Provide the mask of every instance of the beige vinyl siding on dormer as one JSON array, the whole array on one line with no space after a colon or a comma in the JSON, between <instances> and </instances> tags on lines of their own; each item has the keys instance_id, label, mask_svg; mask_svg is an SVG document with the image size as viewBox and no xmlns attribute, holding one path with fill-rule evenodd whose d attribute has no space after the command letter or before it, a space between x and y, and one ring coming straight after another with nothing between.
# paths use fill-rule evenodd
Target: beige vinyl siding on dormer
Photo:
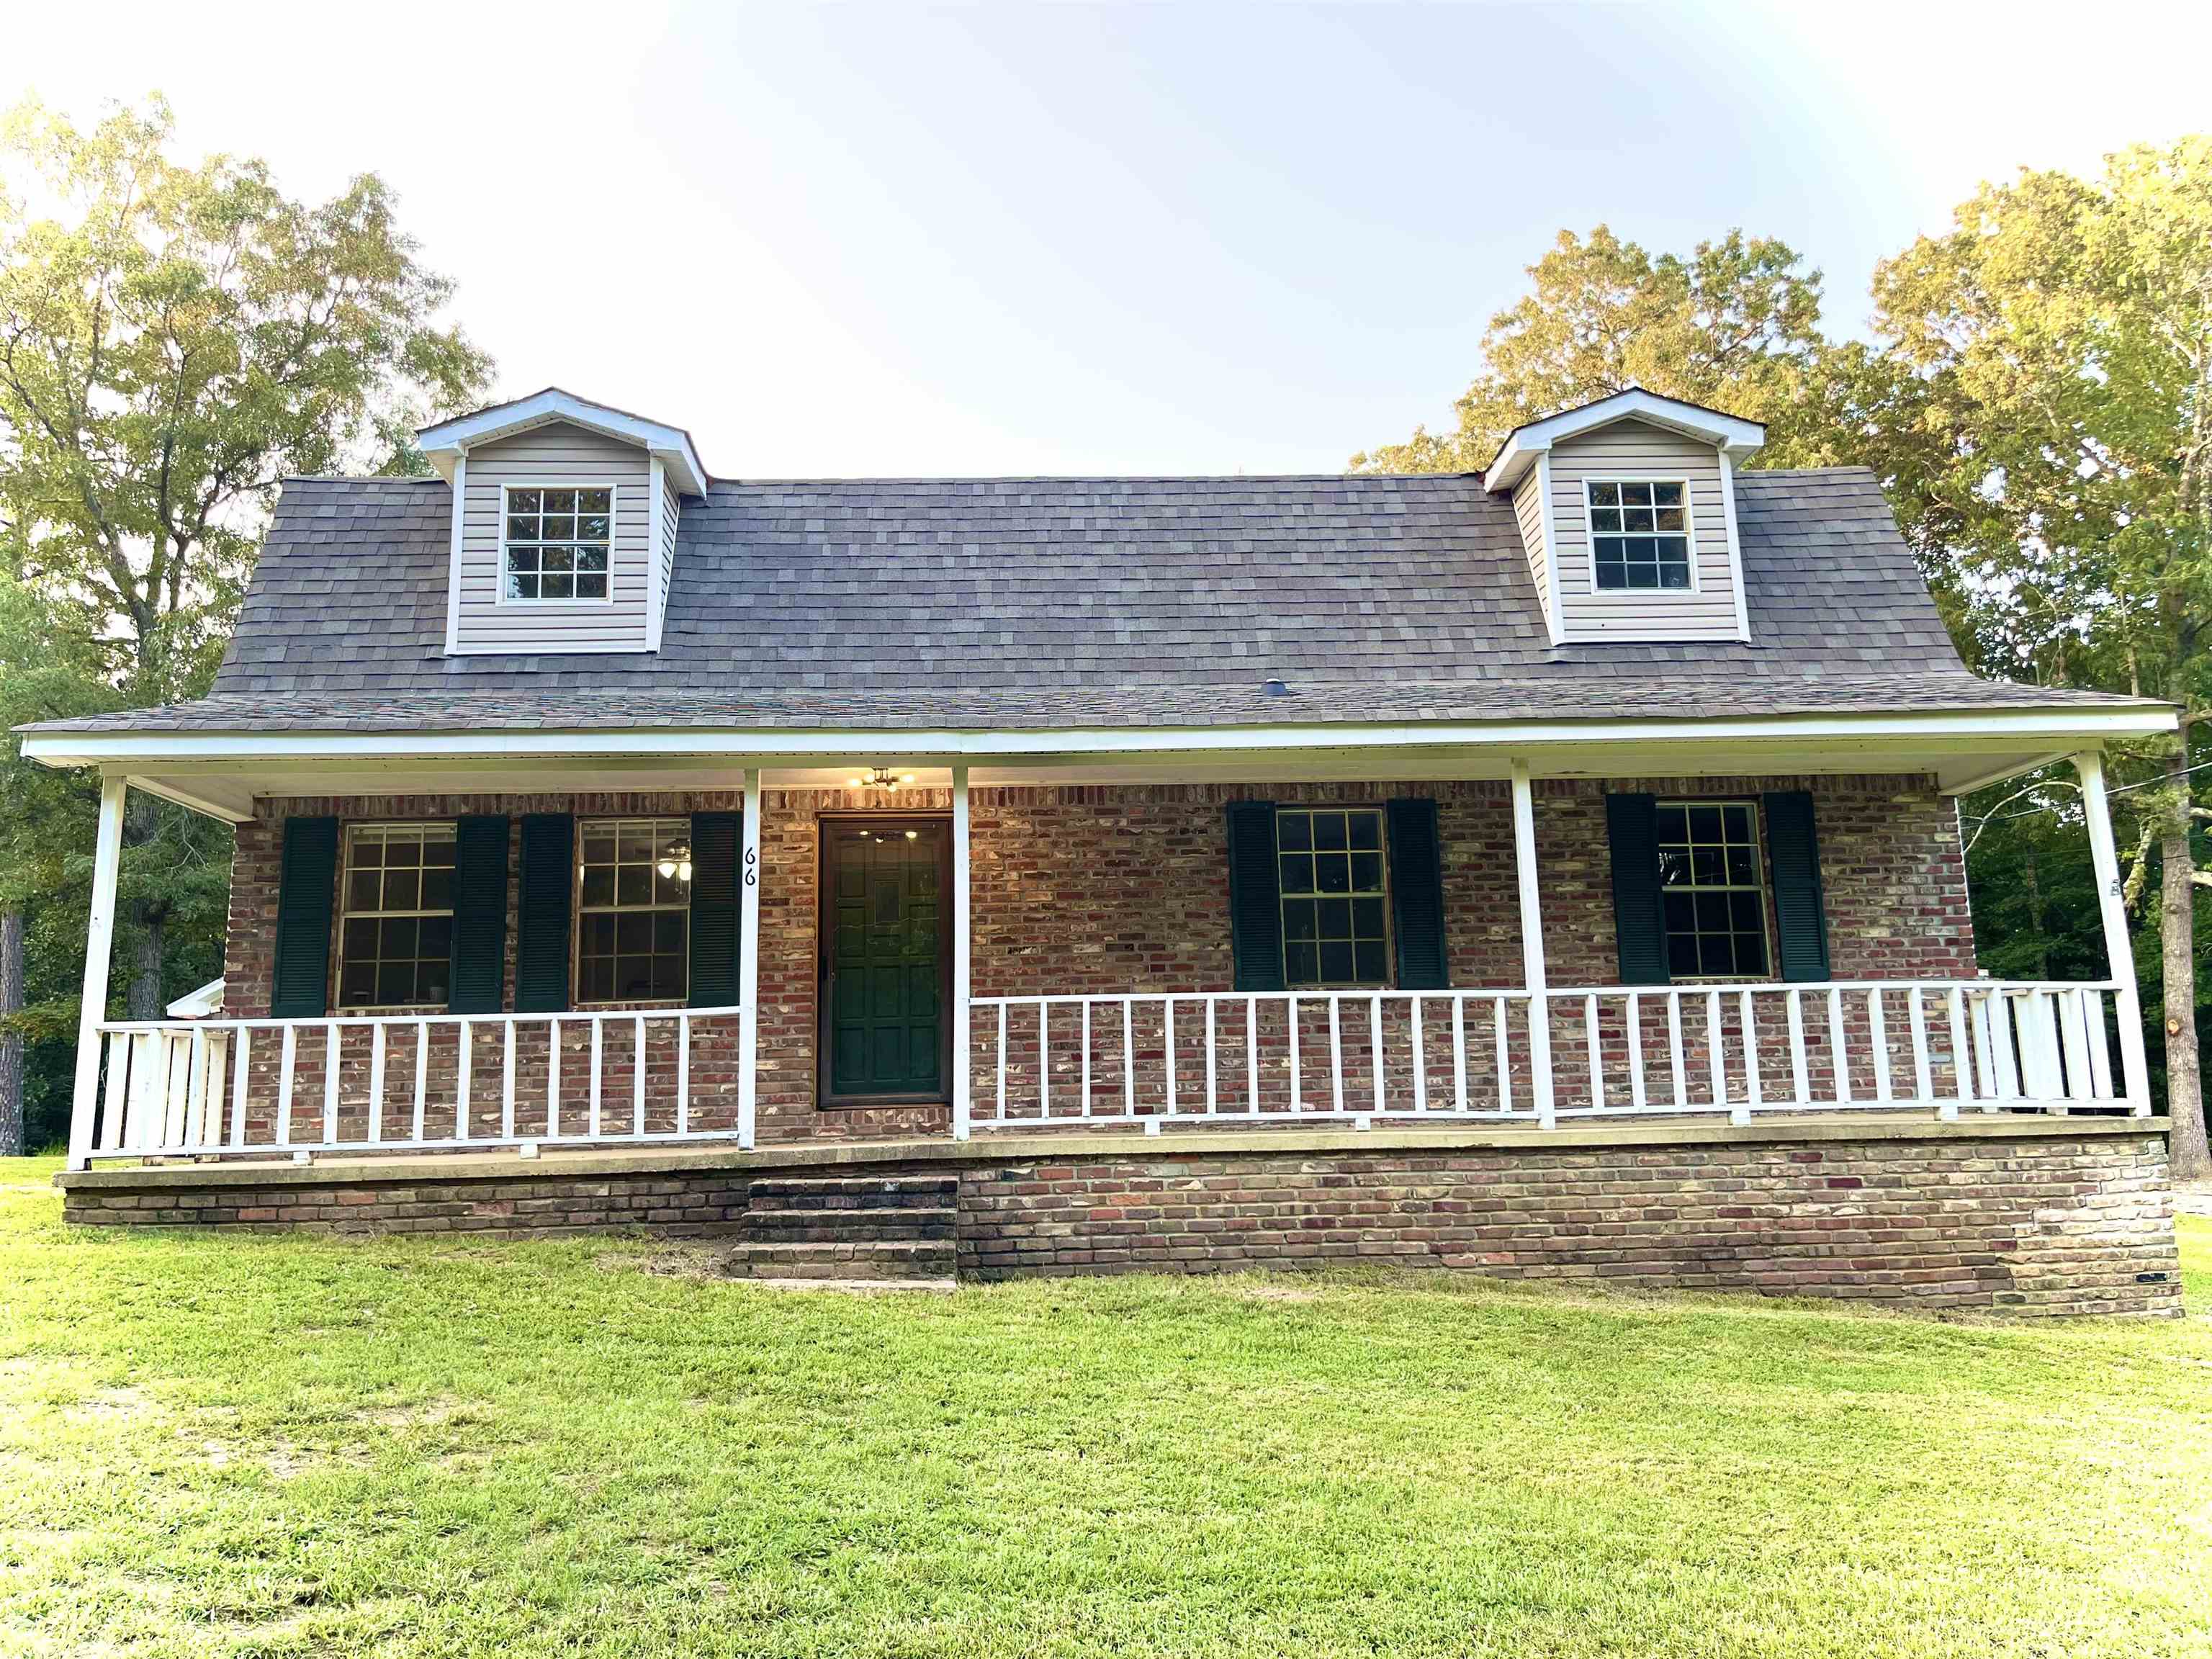
<instances>
[{"instance_id":1,"label":"beige vinyl siding on dormer","mask_svg":"<svg viewBox=\"0 0 2212 1659\"><path fill-rule=\"evenodd\" d=\"M1568 640L1621 638L1692 640L1739 637L1739 623L1721 458L1716 447L1636 420L1627 420L1559 442L1550 452L1554 552L1562 628ZM1597 591L1594 586L1585 485L1589 480L1619 479L1682 480L1686 483L1696 586L1690 590Z\"/></svg>"},{"instance_id":2,"label":"beige vinyl siding on dormer","mask_svg":"<svg viewBox=\"0 0 2212 1659\"><path fill-rule=\"evenodd\" d=\"M649 459L639 446L557 422L484 444L467 453L456 644L461 653L548 653L644 650L647 646L647 613L652 580ZM609 599L603 601L501 602L502 518L505 488L542 486L612 488L615 492Z\"/></svg>"},{"instance_id":3,"label":"beige vinyl siding on dormer","mask_svg":"<svg viewBox=\"0 0 2212 1659\"><path fill-rule=\"evenodd\" d=\"M1540 603L1548 618L1552 600L1540 493L1544 468L1532 466L1514 491L1513 504L1523 545Z\"/></svg>"}]
</instances>

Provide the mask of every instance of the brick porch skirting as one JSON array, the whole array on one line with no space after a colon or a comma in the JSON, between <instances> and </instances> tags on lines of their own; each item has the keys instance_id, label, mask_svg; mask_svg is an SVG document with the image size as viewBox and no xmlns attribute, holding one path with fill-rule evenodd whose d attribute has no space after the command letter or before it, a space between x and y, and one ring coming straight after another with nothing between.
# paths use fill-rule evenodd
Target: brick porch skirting
<instances>
[{"instance_id":1,"label":"brick porch skirting","mask_svg":"<svg viewBox=\"0 0 2212 1659\"><path fill-rule=\"evenodd\" d=\"M1545 1133L1475 1127L999 1136L957 1146L946 1140L548 1154L535 1159L482 1154L354 1162L106 1168L59 1177L70 1222L327 1232L448 1231L546 1235L635 1227L683 1237L740 1233L753 1180L808 1170L890 1176L957 1173L958 1268L964 1278L1299 1267L1348 1263L1452 1268L1508 1278L1845 1298L1934 1310L1983 1310L2045 1316L2179 1313L2180 1287L2163 1120L1984 1116L1949 1122L1872 1116L1847 1121L1773 1119L1746 1127L1706 1123L1594 1124Z\"/></svg>"}]
</instances>

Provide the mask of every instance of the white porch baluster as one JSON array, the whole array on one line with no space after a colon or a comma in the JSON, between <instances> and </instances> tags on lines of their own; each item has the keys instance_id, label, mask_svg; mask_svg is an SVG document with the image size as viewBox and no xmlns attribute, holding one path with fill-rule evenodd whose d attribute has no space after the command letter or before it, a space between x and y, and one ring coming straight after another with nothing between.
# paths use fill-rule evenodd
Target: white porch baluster
<instances>
[{"instance_id":1,"label":"white porch baluster","mask_svg":"<svg viewBox=\"0 0 2212 1659\"><path fill-rule=\"evenodd\" d=\"M298 1026L288 1022L283 1028L279 1087L279 1108L276 1145L288 1147L291 1141L292 1099L295 1066Z\"/></svg>"},{"instance_id":2,"label":"white porch baluster","mask_svg":"<svg viewBox=\"0 0 2212 1659\"><path fill-rule=\"evenodd\" d=\"M372 1144L382 1141L382 1108L385 1088L386 1062L386 1026L380 1023L373 1026L368 1106L368 1138Z\"/></svg>"},{"instance_id":3,"label":"white porch baluster","mask_svg":"<svg viewBox=\"0 0 2212 1659\"><path fill-rule=\"evenodd\" d=\"M1626 998L1626 1011L1632 1109L1644 1110L1648 1104L1641 1025L1641 1004L1639 993L1631 992Z\"/></svg>"}]
</instances>

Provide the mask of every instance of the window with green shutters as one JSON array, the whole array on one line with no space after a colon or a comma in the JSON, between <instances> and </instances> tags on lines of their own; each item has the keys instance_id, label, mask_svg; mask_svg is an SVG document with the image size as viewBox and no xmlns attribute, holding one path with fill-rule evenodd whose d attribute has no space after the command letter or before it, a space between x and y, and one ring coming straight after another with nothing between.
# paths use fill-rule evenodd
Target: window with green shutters
<instances>
[{"instance_id":1,"label":"window with green shutters","mask_svg":"<svg viewBox=\"0 0 2212 1659\"><path fill-rule=\"evenodd\" d=\"M1285 975L1290 988L1381 988L1389 983L1389 893L1383 847L1383 812L1379 807L1326 808L1277 808L1275 823Z\"/></svg>"},{"instance_id":2,"label":"window with green shutters","mask_svg":"<svg viewBox=\"0 0 2212 1659\"><path fill-rule=\"evenodd\" d=\"M580 860L577 909L577 1001L580 1006L616 1002L681 1000L686 996L690 954L689 926L694 872L689 818L633 819L587 819L580 825Z\"/></svg>"},{"instance_id":3,"label":"window with green shutters","mask_svg":"<svg viewBox=\"0 0 2212 1659\"><path fill-rule=\"evenodd\" d=\"M356 823L346 825L339 940L338 1006L357 1012L444 1006L448 998L453 941L455 825L449 823Z\"/></svg>"},{"instance_id":4,"label":"window with green shutters","mask_svg":"<svg viewBox=\"0 0 2212 1659\"><path fill-rule=\"evenodd\" d=\"M1770 957L1757 805L1745 801L1663 800L1656 807L1656 850L1669 975L1678 978L1765 978Z\"/></svg>"}]
</instances>

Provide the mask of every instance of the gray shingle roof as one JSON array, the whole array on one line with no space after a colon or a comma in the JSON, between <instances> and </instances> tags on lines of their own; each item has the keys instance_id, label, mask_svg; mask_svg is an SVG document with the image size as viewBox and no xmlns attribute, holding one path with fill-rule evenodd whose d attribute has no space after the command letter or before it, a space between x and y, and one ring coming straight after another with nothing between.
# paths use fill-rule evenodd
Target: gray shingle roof
<instances>
[{"instance_id":1,"label":"gray shingle roof","mask_svg":"<svg viewBox=\"0 0 2212 1659\"><path fill-rule=\"evenodd\" d=\"M1510 505L1469 476L722 483L684 507L662 651L656 656L505 658L443 655L450 492L437 481L301 479L288 483L213 695L197 703L56 723L44 730L393 730L695 725L914 729L1541 718L2051 706L2105 698L1979 680L1964 671L1872 475L1858 469L1739 473L1739 516L1753 641L1553 647L1547 636ZM1269 676L1288 681L1296 696L1262 696Z\"/></svg>"}]
</instances>

